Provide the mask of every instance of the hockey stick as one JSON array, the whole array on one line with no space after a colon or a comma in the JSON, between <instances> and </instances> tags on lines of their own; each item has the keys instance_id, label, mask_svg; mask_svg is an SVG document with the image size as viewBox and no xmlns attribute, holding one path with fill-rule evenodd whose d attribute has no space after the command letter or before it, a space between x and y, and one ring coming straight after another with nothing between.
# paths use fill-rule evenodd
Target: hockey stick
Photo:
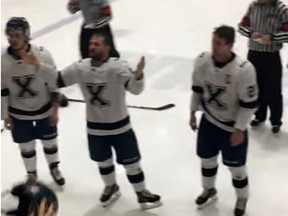
<instances>
[{"instance_id":1,"label":"hockey stick","mask_svg":"<svg viewBox=\"0 0 288 216\"><path fill-rule=\"evenodd\" d=\"M165 105L158 107L150 107L142 106L128 105L129 108L141 109L148 110L158 111L162 111L175 107L175 104L170 103L170 104ZM68 99L68 101L75 102L85 103L85 101L84 100L74 99Z\"/></svg>"}]
</instances>

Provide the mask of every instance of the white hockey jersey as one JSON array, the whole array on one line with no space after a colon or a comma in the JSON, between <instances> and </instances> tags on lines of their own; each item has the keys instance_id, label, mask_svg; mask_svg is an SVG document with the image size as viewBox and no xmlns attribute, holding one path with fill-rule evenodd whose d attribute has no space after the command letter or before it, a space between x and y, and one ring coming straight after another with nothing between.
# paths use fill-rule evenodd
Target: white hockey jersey
<instances>
[{"instance_id":1,"label":"white hockey jersey","mask_svg":"<svg viewBox=\"0 0 288 216\"><path fill-rule=\"evenodd\" d=\"M191 111L201 110L205 113L205 117L212 123L224 130L232 132L236 128L244 131L252 117L257 105L258 95L258 88L256 82L256 73L253 65L249 62L240 58L237 54L234 59L221 68L215 66L211 53L206 52L201 54L196 60L192 80L192 88L193 92L191 100Z\"/></svg>"},{"instance_id":2,"label":"white hockey jersey","mask_svg":"<svg viewBox=\"0 0 288 216\"><path fill-rule=\"evenodd\" d=\"M42 47L38 47L34 45L29 45L33 52L40 62L40 67L38 71L36 71L35 67L26 63L21 59L17 59L11 55L11 51L9 47L6 52L2 54L1 59L1 102L2 104L1 115L2 120L10 115L18 119L25 120L36 120L48 117L51 112L52 104L50 98L50 92L51 92L57 89L56 81L57 77L56 67L51 55L47 50Z\"/></svg>"},{"instance_id":3,"label":"white hockey jersey","mask_svg":"<svg viewBox=\"0 0 288 216\"><path fill-rule=\"evenodd\" d=\"M129 65L124 61L117 58L111 58L98 67L92 66L90 57L86 59L78 62L76 62L62 70L59 75L59 79L60 87L70 86L78 82L86 102L87 128L89 134L94 135L111 135L120 134L129 130L131 126L125 98L127 89L129 91L133 94L139 94L142 92L144 85L144 78L137 80L135 79L135 75L129 67Z\"/></svg>"}]
</instances>

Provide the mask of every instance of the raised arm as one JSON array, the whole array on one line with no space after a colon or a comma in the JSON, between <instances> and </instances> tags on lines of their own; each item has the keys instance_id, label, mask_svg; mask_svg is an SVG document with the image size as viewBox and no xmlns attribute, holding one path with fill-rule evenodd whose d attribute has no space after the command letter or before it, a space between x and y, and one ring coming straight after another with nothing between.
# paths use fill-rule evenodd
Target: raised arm
<instances>
[{"instance_id":1,"label":"raised arm","mask_svg":"<svg viewBox=\"0 0 288 216\"><path fill-rule=\"evenodd\" d=\"M135 72L130 68L127 62L119 62L119 72L117 73L117 77L120 83L123 84L128 91L133 94L136 95L140 94L144 89L144 77L143 72L145 65L145 61L144 57L142 57L136 68Z\"/></svg>"}]
</instances>

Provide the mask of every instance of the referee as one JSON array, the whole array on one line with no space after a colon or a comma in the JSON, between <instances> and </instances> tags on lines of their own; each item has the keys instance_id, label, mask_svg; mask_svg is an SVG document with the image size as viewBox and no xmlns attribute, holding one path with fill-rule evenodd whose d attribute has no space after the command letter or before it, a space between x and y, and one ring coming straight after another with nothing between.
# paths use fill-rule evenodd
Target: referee
<instances>
[{"instance_id":1,"label":"referee","mask_svg":"<svg viewBox=\"0 0 288 216\"><path fill-rule=\"evenodd\" d=\"M288 9L286 5L279 0L256 0L251 3L244 17L239 25L239 32L244 36L249 37L249 46L248 59L255 66L257 73L257 80L259 88L259 106L257 111L255 114L255 118L251 123L251 127L256 127L266 120L268 108L270 109L270 119L272 126L272 133L278 133L282 124L281 120L283 111L282 86L282 64L279 51L283 47L283 43L288 42Z\"/></svg>"},{"instance_id":2,"label":"referee","mask_svg":"<svg viewBox=\"0 0 288 216\"><path fill-rule=\"evenodd\" d=\"M73 14L80 10L82 11L83 19L84 17L84 22L81 29L80 40L80 49L81 55L83 59L89 57L89 42L92 35L96 33L100 33L105 35L107 39L110 46L110 57L119 57L119 54L115 47L111 30L109 23L112 18L111 8L108 0L69 0L68 4L68 8L69 12Z\"/></svg>"}]
</instances>

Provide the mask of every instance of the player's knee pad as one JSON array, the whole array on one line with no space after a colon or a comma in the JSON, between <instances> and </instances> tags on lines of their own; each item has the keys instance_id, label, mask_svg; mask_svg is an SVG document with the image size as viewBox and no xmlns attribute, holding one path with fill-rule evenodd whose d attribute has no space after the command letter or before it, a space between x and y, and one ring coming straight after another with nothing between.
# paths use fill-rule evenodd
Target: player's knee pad
<instances>
[{"instance_id":1,"label":"player's knee pad","mask_svg":"<svg viewBox=\"0 0 288 216\"><path fill-rule=\"evenodd\" d=\"M42 143L44 148L52 148L57 147L57 140L55 137L54 139L48 140L41 140Z\"/></svg>"},{"instance_id":2,"label":"player's knee pad","mask_svg":"<svg viewBox=\"0 0 288 216\"><path fill-rule=\"evenodd\" d=\"M57 140L56 139L52 139L50 140L42 140L43 147L45 155L46 154L54 154L58 152Z\"/></svg>"},{"instance_id":3,"label":"player's knee pad","mask_svg":"<svg viewBox=\"0 0 288 216\"><path fill-rule=\"evenodd\" d=\"M206 177L212 177L216 175L217 174L218 164L218 158L216 155L215 157L204 159L205 158L201 158L202 175Z\"/></svg>"},{"instance_id":4,"label":"player's knee pad","mask_svg":"<svg viewBox=\"0 0 288 216\"><path fill-rule=\"evenodd\" d=\"M210 169L214 168L218 166L218 158L216 155L215 157L209 158L203 159L205 158L201 158L201 164L202 168Z\"/></svg>"},{"instance_id":5,"label":"player's knee pad","mask_svg":"<svg viewBox=\"0 0 288 216\"><path fill-rule=\"evenodd\" d=\"M246 166L242 166L238 167L229 167L229 169L233 178L234 179L238 180L242 180L247 178L247 175Z\"/></svg>"},{"instance_id":6,"label":"player's knee pad","mask_svg":"<svg viewBox=\"0 0 288 216\"><path fill-rule=\"evenodd\" d=\"M105 168L106 167L114 166L113 159L114 158L110 158L106 160L101 162L98 162L99 167Z\"/></svg>"},{"instance_id":7,"label":"player's knee pad","mask_svg":"<svg viewBox=\"0 0 288 216\"><path fill-rule=\"evenodd\" d=\"M135 162L135 163L124 165L124 167L126 170L127 176L130 183L135 184L140 183L144 181L144 174L140 165L140 162Z\"/></svg>"},{"instance_id":8,"label":"player's knee pad","mask_svg":"<svg viewBox=\"0 0 288 216\"><path fill-rule=\"evenodd\" d=\"M31 158L35 156L36 154L36 144L35 140L32 140L32 141L25 143L23 143L19 144L19 148L21 152L22 157L25 158Z\"/></svg>"},{"instance_id":9,"label":"player's knee pad","mask_svg":"<svg viewBox=\"0 0 288 216\"><path fill-rule=\"evenodd\" d=\"M247 197L248 195L248 190L247 192L248 183L249 185L246 169L245 165L240 167L229 167L229 169L232 175L232 183L235 188L238 189L238 193L237 191L239 197Z\"/></svg>"},{"instance_id":10,"label":"player's knee pad","mask_svg":"<svg viewBox=\"0 0 288 216\"><path fill-rule=\"evenodd\" d=\"M106 160L101 162L98 162L99 170L101 175L107 175L113 173L115 169L114 163L113 162L113 158L110 158Z\"/></svg>"},{"instance_id":11,"label":"player's knee pad","mask_svg":"<svg viewBox=\"0 0 288 216\"><path fill-rule=\"evenodd\" d=\"M134 163L125 165L124 164L124 168L125 168L128 175L136 175L142 172L142 169L139 162Z\"/></svg>"}]
</instances>

